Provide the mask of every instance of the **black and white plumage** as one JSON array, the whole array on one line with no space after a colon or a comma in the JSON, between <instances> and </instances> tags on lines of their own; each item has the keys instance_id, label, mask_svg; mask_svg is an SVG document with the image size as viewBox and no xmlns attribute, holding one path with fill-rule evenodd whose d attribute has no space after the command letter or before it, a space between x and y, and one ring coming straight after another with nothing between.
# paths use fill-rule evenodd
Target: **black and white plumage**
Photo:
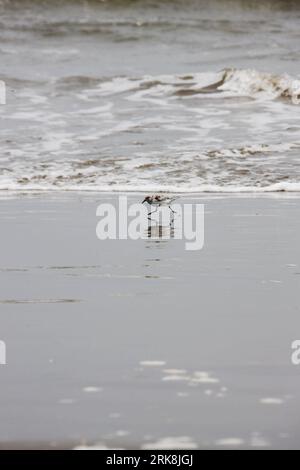
<instances>
[{"instance_id":1,"label":"black and white plumage","mask_svg":"<svg viewBox=\"0 0 300 470\"><path fill-rule=\"evenodd\" d=\"M147 203L152 207L152 206L156 207L156 209L148 214L148 216L152 214L157 211L159 207L163 206L167 206L174 215L175 212L171 207L172 202L176 200L177 198L178 197L174 196L159 194L153 194L155 195L146 196L143 201L142 204Z\"/></svg>"}]
</instances>

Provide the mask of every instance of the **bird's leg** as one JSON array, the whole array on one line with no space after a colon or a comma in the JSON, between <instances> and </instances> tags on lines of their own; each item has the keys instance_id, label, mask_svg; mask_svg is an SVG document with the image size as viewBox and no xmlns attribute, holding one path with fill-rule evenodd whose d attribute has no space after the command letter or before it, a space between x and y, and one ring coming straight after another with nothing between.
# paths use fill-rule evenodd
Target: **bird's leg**
<instances>
[{"instance_id":1,"label":"bird's leg","mask_svg":"<svg viewBox=\"0 0 300 470\"><path fill-rule=\"evenodd\" d=\"M168 206L170 210L173 214L174 214L178 213L172 209L171 206Z\"/></svg>"},{"instance_id":2,"label":"bird's leg","mask_svg":"<svg viewBox=\"0 0 300 470\"><path fill-rule=\"evenodd\" d=\"M156 209L153 211L149 213L148 212L148 217L152 214L157 212L158 208L157 206Z\"/></svg>"}]
</instances>

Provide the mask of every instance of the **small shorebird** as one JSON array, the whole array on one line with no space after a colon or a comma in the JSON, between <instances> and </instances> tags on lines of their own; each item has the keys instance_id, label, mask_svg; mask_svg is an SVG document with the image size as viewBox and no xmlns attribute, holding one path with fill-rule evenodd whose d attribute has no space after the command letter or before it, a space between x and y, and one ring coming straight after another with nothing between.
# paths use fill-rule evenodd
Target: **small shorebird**
<instances>
[{"instance_id":1,"label":"small shorebird","mask_svg":"<svg viewBox=\"0 0 300 470\"><path fill-rule=\"evenodd\" d=\"M171 207L172 202L177 199L177 197L164 195L155 194L150 196L146 196L143 201L142 204L147 203L151 206L156 206L156 209L148 214L148 216L149 216L157 211L159 207L164 206L168 206L168 207L173 214L176 213Z\"/></svg>"}]
</instances>

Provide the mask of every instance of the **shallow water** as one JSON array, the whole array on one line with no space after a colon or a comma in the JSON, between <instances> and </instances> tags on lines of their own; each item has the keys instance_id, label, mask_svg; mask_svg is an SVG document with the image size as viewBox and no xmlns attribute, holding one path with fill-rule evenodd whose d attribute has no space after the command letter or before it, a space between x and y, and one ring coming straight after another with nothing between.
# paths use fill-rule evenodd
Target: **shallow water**
<instances>
[{"instance_id":1,"label":"shallow water","mask_svg":"<svg viewBox=\"0 0 300 470\"><path fill-rule=\"evenodd\" d=\"M68 1L1 1L0 6L0 26L1 79L7 84L7 105L0 105L0 189L23 190L166 190L179 192L204 191L247 191L300 190L299 146L300 142L299 107L300 90L299 69L300 8L297 2L252 2L219 0L211 2L149 1L124 2Z\"/></svg>"}]
</instances>

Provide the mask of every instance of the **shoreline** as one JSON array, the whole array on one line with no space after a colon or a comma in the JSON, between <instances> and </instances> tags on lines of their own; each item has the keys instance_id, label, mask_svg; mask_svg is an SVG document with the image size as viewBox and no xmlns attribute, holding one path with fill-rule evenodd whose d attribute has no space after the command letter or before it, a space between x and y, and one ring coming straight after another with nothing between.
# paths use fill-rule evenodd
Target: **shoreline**
<instances>
[{"instance_id":1,"label":"shoreline","mask_svg":"<svg viewBox=\"0 0 300 470\"><path fill-rule=\"evenodd\" d=\"M222 198L223 197L241 198L243 199L248 198L250 199L279 197L300 197L300 191L286 191L282 190L276 191L269 191L255 192L251 191L231 192L221 192L197 191L193 192L163 191L164 190L150 192L146 190L118 190L114 191L84 190L30 190L26 191L14 190L0 190L0 201L5 199L6 196L13 197L20 199L30 197L48 197L50 201L51 197L57 198L67 196L76 196L79 198L82 196L118 196L124 195L137 196L148 194L167 194L174 195L178 194L178 198L191 198L189 199L204 197L207 199L214 199L214 197Z\"/></svg>"},{"instance_id":2,"label":"shoreline","mask_svg":"<svg viewBox=\"0 0 300 470\"><path fill-rule=\"evenodd\" d=\"M181 197L189 197L204 195L212 198L215 195L221 196L232 195L239 197L245 196L247 197L256 196L258 197L266 195L281 194L300 194L300 189L290 190L283 189L273 190L266 188L267 189L249 190L242 190L238 189L234 190L226 190L222 191L218 190L206 190L200 191L186 190L182 191L178 190L160 189L142 189L138 190L128 189L123 189L111 190L105 189L101 190L97 189L61 189L32 189L24 190L0 189L0 200L2 195L18 195L22 196L33 195L62 195L66 194L87 195L93 194L104 195L106 194L111 195L130 194L128 195L142 194L151 194L155 193L162 194L177 194Z\"/></svg>"}]
</instances>

